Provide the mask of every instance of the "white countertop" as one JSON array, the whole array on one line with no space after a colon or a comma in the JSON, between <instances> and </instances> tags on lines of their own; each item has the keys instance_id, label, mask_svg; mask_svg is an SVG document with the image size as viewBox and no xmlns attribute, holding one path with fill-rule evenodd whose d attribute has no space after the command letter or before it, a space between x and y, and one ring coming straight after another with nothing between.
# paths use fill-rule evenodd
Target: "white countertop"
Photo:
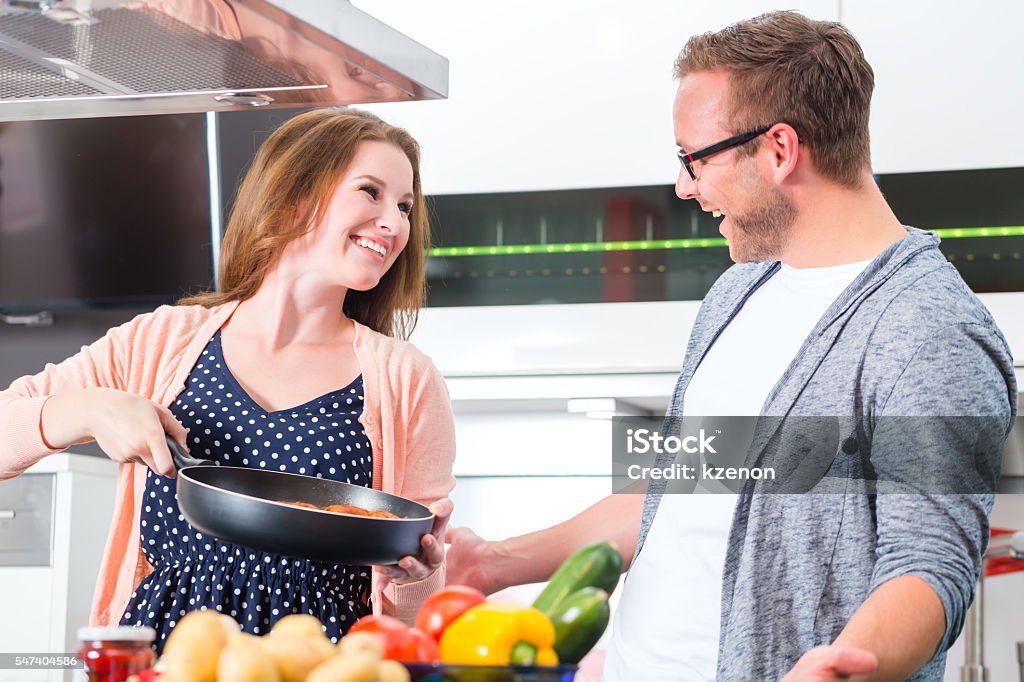
<instances>
[{"instance_id":1,"label":"white countertop","mask_svg":"<svg viewBox=\"0 0 1024 682\"><path fill-rule=\"evenodd\" d=\"M42 474L68 472L98 475L109 475L113 476L117 475L118 464L107 458L66 452L61 452L45 457L27 470L25 474Z\"/></svg>"}]
</instances>

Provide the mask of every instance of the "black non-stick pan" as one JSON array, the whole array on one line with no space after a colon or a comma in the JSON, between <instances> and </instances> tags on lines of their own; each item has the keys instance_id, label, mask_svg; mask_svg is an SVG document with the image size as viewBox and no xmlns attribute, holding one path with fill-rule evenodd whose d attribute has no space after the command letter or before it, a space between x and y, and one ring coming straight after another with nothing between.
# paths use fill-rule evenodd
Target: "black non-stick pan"
<instances>
[{"instance_id":1,"label":"black non-stick pan","mask_svg":"<svg viewBox=\"0 0 1024 682\"><path fill-rule=\"evenodd\" d=\"M192 458L169 436L167 442L177 467L177 496L179 508L188 522L199 531L228 542L286 556L351 565L389 565L408 555L419 555L421 536L431 531L434 517L426 507L410 500L366 487L308 476L240 467L220 466L211 461ZM402 518L394 519L358 516L297 507L286 503L305 502L321 507L343 504L390 512Z\"/></svg>"}]
</instances>

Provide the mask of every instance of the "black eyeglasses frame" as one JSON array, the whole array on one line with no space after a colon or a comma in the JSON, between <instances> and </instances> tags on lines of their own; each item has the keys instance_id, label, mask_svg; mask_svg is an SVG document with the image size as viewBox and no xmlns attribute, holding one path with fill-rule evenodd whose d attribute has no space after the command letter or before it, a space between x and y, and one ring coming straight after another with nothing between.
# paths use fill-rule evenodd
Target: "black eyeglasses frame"
<instances>
[{"instance_id":1,"label":"black eyeglasses frame","mask_svg":"<svg viewBox=\"0 0 1024 682\"><path fill-rule=\"evenodd\" d=\"M693 166L694 162L701 160L748 142L769 131L773 126L766 126L732 136L693 152L686 152L680 148L676 153L681 163L693 181L697 182L697 176Z\"/></svg>"}]
</instances>

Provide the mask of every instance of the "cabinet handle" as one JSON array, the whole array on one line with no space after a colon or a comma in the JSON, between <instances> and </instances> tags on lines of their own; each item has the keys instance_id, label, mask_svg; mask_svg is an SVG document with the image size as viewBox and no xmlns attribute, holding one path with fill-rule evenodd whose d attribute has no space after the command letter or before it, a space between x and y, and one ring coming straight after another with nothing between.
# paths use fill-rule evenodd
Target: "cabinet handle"
<instances>
[{"instance_id":1,"label":"cabinet handle","mask_svg":"<svg viewBox=\"0 0 1024 682\"><path fill-rule=\"evenodd\" d=\"M16 510L0 510L0 520L10 520L15 518L16 514Z\"/></svg>"}]
</instances>

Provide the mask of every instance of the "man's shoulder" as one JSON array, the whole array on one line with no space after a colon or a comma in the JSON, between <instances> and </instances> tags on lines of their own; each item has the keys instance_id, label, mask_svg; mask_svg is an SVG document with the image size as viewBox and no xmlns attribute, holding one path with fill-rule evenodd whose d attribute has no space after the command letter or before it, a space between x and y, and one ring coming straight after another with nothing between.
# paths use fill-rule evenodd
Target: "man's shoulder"
<instances>
[{"instance_id":1,"label":"man's shoulder","mask_svg":"<svg viewBox=\"0 0 1024 682\"><path fill-rule=\"evenodd\" d=\"M935 385L948 384L960 370L978 376L991 374L991 386L999 387L998 394L1002 396L1006 389L998 380L997 373L1012 385L1013 377L1011 353L1005 337L987 308L970 289L957 271L938 250L923 253L901 269L874 292L858 312L861 323L853 327L867 329L864 338L872 350L871 361L877 376L895 380L915 358L927 358L939 351L943 357L956 357L958 364L954 370L940 362L926 363L942 375L928 384L927 391L934 392Z\"/></svg>"},{"instance_id":2,"label":"man's shoulder","mask_svg":"<svg viewBox=\"0 0 1024 682\"><path fill-rule=\"evenodd\" d=\"M879 290L885 308L879 313L879 324L917 330L925 334L953 325L972 324L995 327L994 319L981 301L970 289L954 266L947 261L936 248L923 253L901 268Z\"/></svg>"}]
</instances>

